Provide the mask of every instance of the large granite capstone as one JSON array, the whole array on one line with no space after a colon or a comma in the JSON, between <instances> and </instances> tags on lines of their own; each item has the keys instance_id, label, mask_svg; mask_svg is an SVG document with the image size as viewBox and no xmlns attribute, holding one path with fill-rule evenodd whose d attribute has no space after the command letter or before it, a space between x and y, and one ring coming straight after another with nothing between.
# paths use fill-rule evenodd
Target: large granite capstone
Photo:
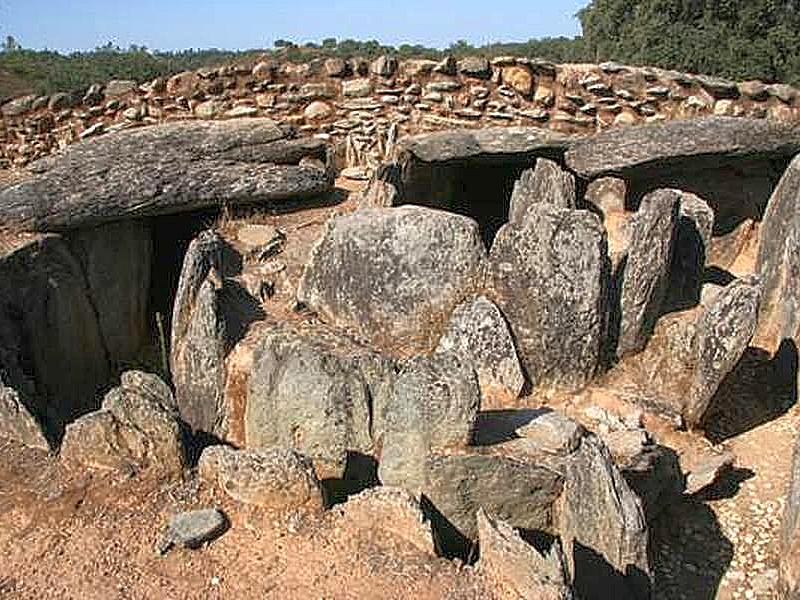
<instances>
[{"instance_id":1,"label":"large granite capstone","mask_svg":"<svg viewBox=\"0 0 800 600\"><path fill-rule=\"evenodd\" d=\"M581 177L588 179L609 175L625 175L634 169L671 167L677 164L688 164L693 161L710 159L781 158L788 158L800 151L800 127L774 120L716 117L649 124L631 128L615 128L572 144L566 154L567 165Z\"/></svg>"},{"instance_id":2,"label":"large granite capstone","mask_svg":"<svg viewBox=\"0 0 800 600\"><path fill-rule=\"evenodd\" d=\"M268 119L239 119L228 121L178 122L119 132L70 146L62 155L39 160L29 166L33 178L0 190L0 223L18 223L25 228L39 230L66 230L119 220L200 210L234 204L247 204L305 198L331 191L333 183L332 172L327 167L327 146L324 141L309 139L291 139L291 130Z\"/></svg>"}]
</instances>

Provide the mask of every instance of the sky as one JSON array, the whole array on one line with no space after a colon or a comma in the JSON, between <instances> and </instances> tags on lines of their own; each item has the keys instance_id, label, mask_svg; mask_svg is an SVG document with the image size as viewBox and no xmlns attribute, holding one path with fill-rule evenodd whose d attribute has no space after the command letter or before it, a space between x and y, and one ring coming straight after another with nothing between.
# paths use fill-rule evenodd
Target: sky
<instances>
[{"instance_id":1,"label":"sky","mask_svg":"<svg viewBox=\"0 0 800 600\"><path fill-rule=\"evenodd\" d=\"M0 35L11 35L26 48L66 51L89 49L111 42L121 47L137 44L160 50L203 48L245 49L270 47L275 39L286 39L299 43L327 38L368 40L376 39L385 44L420 44L441 48L461 38L476 45L497 41L519 41L548 36L574 36L580 32L579 23L573 16L589 0L505 0L500 4L479 0L398 0L391 2L375 0L23 0L0 0Z\"/></svg>"}]
</instances>

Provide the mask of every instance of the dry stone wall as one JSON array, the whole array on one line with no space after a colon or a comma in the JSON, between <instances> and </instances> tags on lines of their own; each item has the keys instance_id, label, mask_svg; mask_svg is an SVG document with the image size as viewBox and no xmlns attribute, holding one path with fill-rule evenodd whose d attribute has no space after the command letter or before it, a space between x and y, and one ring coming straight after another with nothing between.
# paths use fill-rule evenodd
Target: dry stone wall
<instances>
[{"instance_id":1,"label":"dry stone wall","mask_svg":"<svg viewBox=\"0 0 800 600\"><path fill-rule=\"evenodd\" d=\"M225 119L267 116L295 125L302 134L338 142L342 166L376 165L390 153L399 135L442 129L486 127L490 125L537 126L566 133L589 134L609 127L714 114L800 121L798 91L790 86L753 81L738 83L712 77L606 63L598 65L556 64L541 60L506 57L400 61L386 55L370 61L363 59L317 59L305 64L279 63L267 58L254 65L234 65L183 73L149 82L111 81L80 92L16 98L0 106L0 165L19 167L79 140L112 131L167 121L187 119Z\"/></svg>"}]
</instances>

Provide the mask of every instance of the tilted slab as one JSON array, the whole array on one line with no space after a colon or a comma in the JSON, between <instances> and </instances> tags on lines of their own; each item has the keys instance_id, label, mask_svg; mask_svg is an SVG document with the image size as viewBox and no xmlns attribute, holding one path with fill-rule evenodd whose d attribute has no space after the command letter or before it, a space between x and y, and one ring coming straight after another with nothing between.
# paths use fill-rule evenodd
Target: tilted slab
<instances>
[{"instance_id":1,"label":"tilted slab","mask_svg":"<svg viewBox=\"0 0 800 600\"><path fill-rule=\"evenodd\" d=\"M311 139L289 139L289 130L268 119L239 119L230 121L174 123L124 131L74 145L62 155L41 160L31 165L33 178L0 191L0 222L21 224L34 230L66 230L134 217L153 216L219 207L224 204L254 203L305 198L330 191L334 184L327 163L327 148L324 142ZM304 158L320 159L321 164L311 165Z\"/></svg>"},{"instance_id":2,"label":"tilted slab","mask_svg":"<svg viewBox=\"0 0 800 600\"><path fill-rule=\"evenodd\" d=\"M405 138L398 143L399 153L408 152L417 159L426 162L444 162L455 160L516 154L545 154L549 151L559 153L567 149L572 137L562 134L534 127L490 127L476 130L453 130L422 134Z\"/></svg>"},{"instance_id":3,"label":"tilted slab","mask_svg":"<svg viewBox=\"0 0 800 600\"><path fill-rule=\"evenodd\" d=\"M651 124L634 127L612 129L590 138L573 143L566 154L567 165L581 177L591 179L606 175L624 175L637 168L660 168L678 165L701 158L731 159L788 158L800 151L800 127L779 121L726 117L709 117L698 119Z\"/></svg>"}]
</instances>

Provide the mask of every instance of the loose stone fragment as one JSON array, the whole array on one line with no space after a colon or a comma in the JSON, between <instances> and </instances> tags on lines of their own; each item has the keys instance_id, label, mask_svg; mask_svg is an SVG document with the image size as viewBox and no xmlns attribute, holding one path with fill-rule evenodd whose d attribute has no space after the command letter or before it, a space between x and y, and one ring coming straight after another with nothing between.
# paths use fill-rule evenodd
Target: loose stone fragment
<instances>
[{"instance_id":1,"label":"loose stone fragment","mask_svg":"<svg viewBox=\"0 0 800 600\"><path fill-rule=\"evenodd\" d=\"M169 551L173 546L180 546L185 548L194 549L201 547L204 543L212 541L222 535L228 527L228 521L223 512L215 508L180 513L171 518L166 532L164 533L157 546L157 553L162 555Z\"/></svg>"}]
</instances>

